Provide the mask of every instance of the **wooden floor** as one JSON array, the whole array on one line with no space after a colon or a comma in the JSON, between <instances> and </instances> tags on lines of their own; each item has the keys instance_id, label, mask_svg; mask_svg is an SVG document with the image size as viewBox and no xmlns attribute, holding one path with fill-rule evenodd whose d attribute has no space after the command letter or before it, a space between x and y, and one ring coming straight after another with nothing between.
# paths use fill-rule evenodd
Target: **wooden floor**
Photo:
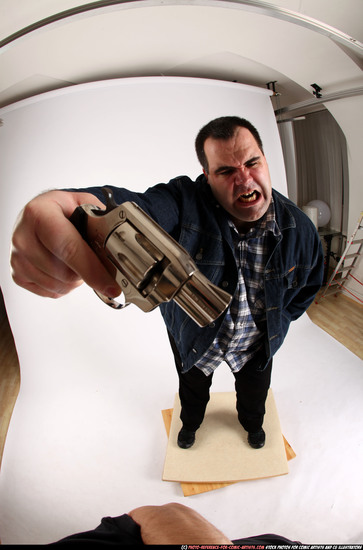
<instances>
[{"instance_id":1,"label":"wooden floor","mask_svg":"<svg viewBox=\"0 0 363 550\"><path fill-rule=\"evenodd\" d=\"M312 321L323 329L363 360L363 306L343 294L336 296L332 295L312 304L308 310L308 314ZM20 383L20 371L14 342L5 311L0 305L0 465L1 463L6 436L14 405L18 394Z\"/></svg>"},{"instance_id":2,"label":"wooden floor","mask_svg":"<svg viewBox=\"0 0 363 550\"><path fill-rule=\"evenodd\" d=\"M20 373L18 359L11 330L6 316L3 309L1 310L0 323L0 466L1 463L6 436L14 405L19 391L20 381Z\"/></svg>"},{"instance_id":3,"label":"wooden floor","mask_svg":"<svg viewBox=\"0 0 363 550\"><path fill-rule=\"evenodd\" d=\"M363 360L363 305L341 293L337 295L330 295L319 300L320 292L316 300L308 310L308 314L311 320L341 343L359 357Z\"/></svg>"}]
</instances>

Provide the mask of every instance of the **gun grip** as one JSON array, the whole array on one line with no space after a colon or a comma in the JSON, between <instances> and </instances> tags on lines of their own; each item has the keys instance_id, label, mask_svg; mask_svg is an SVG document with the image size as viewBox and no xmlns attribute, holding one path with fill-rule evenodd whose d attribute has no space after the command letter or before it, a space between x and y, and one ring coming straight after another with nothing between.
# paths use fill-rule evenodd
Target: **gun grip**
<instances>
[{"instance_id":1,"label":"gun grip","mask_svg":"<svg viewBox=\"0 0 363 550\"><path fill-rule=\"evenodd\" d=\"M84 240L87 241L87 220L88 216L82 206L78 206L74 211L69 219L69 220L74 226L78 231Z\"/></svg>"}]
</instances>

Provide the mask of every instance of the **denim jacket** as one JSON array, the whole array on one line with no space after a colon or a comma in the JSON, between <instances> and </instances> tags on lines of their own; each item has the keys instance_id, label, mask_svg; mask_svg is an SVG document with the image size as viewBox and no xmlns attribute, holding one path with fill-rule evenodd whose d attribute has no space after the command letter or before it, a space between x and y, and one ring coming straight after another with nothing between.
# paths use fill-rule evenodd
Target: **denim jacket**
<instances>
[{"instance_id":1,"label":"denim jacket","mask_svg":"<svg viewBox=\"0 0 363 550\"><path fill-rule=\"evenodd\" d=\"M233 295L237 284L237 270L230 227L228 223L228 214L217 202L205 178L202 174L195 182L186 176L177 177L166 184L159 184L142 193L134 192L120 188L112 188L117 203L133 200L189 252L198 268L210 281ZM321 244L317 231L308 217L292 202L273 189L276 220L281 233L279 237L269 235L271 252L265 268L264 281L267 333L265 343L266 360L259 368L264 369L268 361L277 351L283 342L291 322L304 313L313 300L322 283L323 269L323 257ZM167 328L173 336L182 360L184 372L188 371L210 346L220 328L224 315L206 327L200 328L173 300L159 306ZM101 188L84 189L104 201Z\"/></svg>"}]
</instances>

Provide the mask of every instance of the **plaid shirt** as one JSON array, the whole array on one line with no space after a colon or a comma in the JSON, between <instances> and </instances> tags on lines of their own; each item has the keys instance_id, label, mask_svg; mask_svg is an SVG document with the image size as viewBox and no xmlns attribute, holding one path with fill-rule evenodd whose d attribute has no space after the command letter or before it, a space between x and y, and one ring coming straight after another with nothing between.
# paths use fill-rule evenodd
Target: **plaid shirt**
<instances>
[{"instance_id":1,"label":"plaid shirt","mask_svg":"<svg viewBox=\"0 0 363 550\"><path fill-rule=\"evenodd\" d=\"M238 270L238 281L237 288L222 325L215 339L209 349L195 364L207 376L212 374L222 361L225 361L233 372L238 372L253 356L263 345L263 341L266 330L266 319L263 280L264 270L270 250L268 236L271 231L274 236L278 236L280 232L276 222L274 205L272 200L269 208L258 226L251 228L246 235L240 235L232 221L229 222L233 236L235 257Z\"/></svg>"}]
</instances>

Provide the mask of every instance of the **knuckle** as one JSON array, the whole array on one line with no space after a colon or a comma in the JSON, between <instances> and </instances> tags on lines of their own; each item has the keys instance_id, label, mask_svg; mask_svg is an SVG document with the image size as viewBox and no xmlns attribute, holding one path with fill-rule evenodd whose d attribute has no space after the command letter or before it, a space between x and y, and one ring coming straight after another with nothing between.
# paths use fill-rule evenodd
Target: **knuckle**
<instances>
[{"instance_id":1,"label":"knuckle","mask_svg":"<svg viewBox=\"0 0 363 550\"><path fill-rule=\"evenodd\" d=\"M13 270L12 269L11 274L12 280L19 286L23 287L25 283L22 279L23 278L19 277L17 273Z\"/></svg>"},{"instance_id":2,"label":"knuckle","mask_svg":"<svg viewBox=\"0 0 363 550\"><path fill-rule=\"evenodd\" d=\"M39 209L37 205L37 198L33 199L25 205L20 215L19 220L19 225L37 225L39 218Z\"/></svg>"},{"instance_id":3,"label":"knuckle","mask_svg":"<svg viewBox=\"0 0 363 550\"><path fill-rule=\"evenodd\" d=\"M11 274L14 280L17 279L21 279L21 273L23 272L22 261L22 255L15 251L11 254L10 258L10 262Z\"/></svg>"},{"instance_id":4,"label":"knuckle","mask_svg":"<svg viewBox=\"0 0 363 550\"><path fill-rule=\"evenodd\" d=\"M24 239L19 230L14 231L14 232L12 236L11 243L11 258L12 258L17 255L17 253L22 251L25 247L24 246Z\"/></svg>"}]
</instances>

